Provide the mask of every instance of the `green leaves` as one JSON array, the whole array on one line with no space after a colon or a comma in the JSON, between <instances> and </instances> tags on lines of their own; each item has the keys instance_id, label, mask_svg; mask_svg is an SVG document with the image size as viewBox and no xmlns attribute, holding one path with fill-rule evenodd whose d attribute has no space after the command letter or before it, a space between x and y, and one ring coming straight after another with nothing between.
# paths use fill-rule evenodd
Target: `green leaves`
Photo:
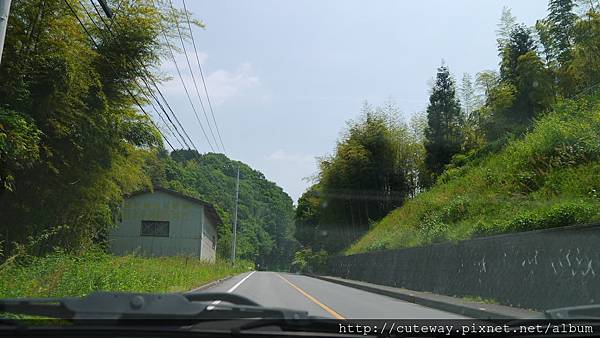
<instances>
[{"instance_id":1,"label":"green leaves","mask_svg":"<svg viewBox=\"0 0 600 338\"><path fill-rule=\"evenodd\" d=\"M96 247L90 247L85 253L78 255L57 251L43 257L22 257L17 261L0 268L0 298L25 297L50 297L83 296L95 291L163 292L180 292L187 291L212 281L246 271L253 265L243 261L232 267L229 262L221 261L209 263L190 257L176 257L148 258L133 256L115 257L104 253Z\"/></svg>"},{"instance_id":2,"label":"green leaves","mask_svg":"<svg viewBox=\"0 0 600 338\"><path fill-rule=\"evenodd\" d=\"M331 157L320 161L319 181L299 198L295 219L297 238L305 248L335 252L342 249L367 231L372 223L384 217L388 212L402 204L404 200L416 193L418 169L422 166L423 149L417 132L411 132L406 124L399 119L399 111L393 102L374 109L366 104L359 119L348 122L348 128L338 142L335 152Z\"/></svg>"},{"instance_id":3,"label":"green leaves","mask_svg":"<svg viewBox=\"0 0 600 338\"><path fill-rule=\"evenodd\" d=\"M427 108L427 119L428 123L425 132L426 139L425 144L426 153L425 162L427 172L422 174L421 181L426 186L430 185L435 178L443 172L445 166L450 163L451 158L460 151L464 140L463 130L464 120L459 101L456 95L454 82L447 67L443 65L438 70L435 83L432 90L429 100L429 104Z\"/></svg>"},{"instance_id":4,"label":"green leaves","mask_svg":"<svg viewBox=\"0 0 600 338\"><path fill-rule=\"evenodd\" d=\"M31 119L19 113L0 108L0 191L3 189L13 192L15 176L19 171L33 167L40 160L40 146L41 132L35 125Z\"/></svg>"},{"instance_id":5,"label":"green leaves","mask_svg":"<svg viewBox=\"0 0 600 338\"><path fill-rule=\"evenodd\" d=\"M83 12L82 8L73 3L76 12L99 46L95 46L62 0L28 0L13 2L4 55L0 69L0 194L3 198L0 207L4 227L1 236L9 249L16 243L25 243L28 237L38 237L53 229L67 225L70 230L44 239L37 248L36 255L57 246L78 249L102 238L102 232L114 224L114 214L124 194L150 184L148 177L142 170L144 152L151 153L163 143L157 131L138 111L127 91L134 92L138 101L145 102L135 83L140 72L133 70L140 62L151 68L158 65L162 46L155 42L161 17L150 1L125 1L112 26L114 36L105 29L97 29Z\"/></svg>"},{"instance_id":6,"label":"green leaves","mask_svg":"<svg viewBox=\"0 0 600 338\"><path fill-rule=\"evenodd\" d=\"M148 163L147 172L152 173L154 182L160 182L170 188L199 198L213 204L217 209L225 224L219 228L217 249L220 257L229 258L231 253L231 242L237 168L240 167L240 183L237 243L237 259L246 259L274 269L288 267L298 242L293 238L294 231L293 216L294 211L291 198L278 186L266 180L263 174L240 162L232 161L224 155L212 153L200 154L193 150L177 150L168 155Z\"/></svg>"}]
</instances>

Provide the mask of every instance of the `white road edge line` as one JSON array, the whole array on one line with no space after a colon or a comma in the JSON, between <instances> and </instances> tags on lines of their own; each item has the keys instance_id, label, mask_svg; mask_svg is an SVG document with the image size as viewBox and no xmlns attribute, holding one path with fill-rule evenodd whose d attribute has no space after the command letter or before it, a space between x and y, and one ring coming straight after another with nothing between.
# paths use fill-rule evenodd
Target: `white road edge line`
<instances>
[{"instance_id":1,"label":"white road edge line","mask_svg":"<svg viewBox=\"0 0 600 338\"><path fill-rule=\"evenodd\" d=\"M252 272L242 279L227 291L227 293L232 293L236 289L245 281L252 275L257 271L252 271ZM220 299L216 301L213 301L207 308L207 310L211 310L215 308L213 307L221 303Z\"/></svg>"},{"instance_id":2,"label":"white road edge line","mask_svg":"<svg viewBox=\"0 0 600 338\"><path fill-rule=\"evenodd\" d=\"M234 291L245 281L257 271L253 271L245 277L228 290L227 293L230 293Z\"/></svg>"}]
</instances>

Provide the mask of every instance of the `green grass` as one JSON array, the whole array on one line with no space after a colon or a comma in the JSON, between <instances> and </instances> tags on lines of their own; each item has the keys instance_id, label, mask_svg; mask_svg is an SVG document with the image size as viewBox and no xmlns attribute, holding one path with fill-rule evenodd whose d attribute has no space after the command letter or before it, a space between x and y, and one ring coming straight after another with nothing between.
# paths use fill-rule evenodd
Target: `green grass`
<instances>
[{"instance_id":1,"label":"green grass","mask_svg":"<svg viewBox=\"0 0 600 338\"><path fill-rule=\"evenodd\" d=\"M447 240L457 241L474 237L510 232L523 231L600 221L600 94L557 105L554 112L547 114L536 123L532 131L520 139L509 141L501 150L478 156L473 154L463 167L450 169L442 175L435 186L390 213L364 236L347 250L347 254L386 249L419 246Z\"/></svg>"},{"instance_id":2,"label":"green grass","mask_svg":"<svg viewBox=\"0 0 600 338\"><path fill-rule=\"evenodd\" d=\"M15 297L46 297L83 296L95 291L173 292L186 291L215 280L249 270L252 265L244 261L233 267L227 262L207 263L193 258L173 257L148 258L136 256L127 256L119 257L100 252L91 251L81 255L57 253L42 257L26 257L4 265L0 270L0 298Z\"/></svg>"}]
</instances>

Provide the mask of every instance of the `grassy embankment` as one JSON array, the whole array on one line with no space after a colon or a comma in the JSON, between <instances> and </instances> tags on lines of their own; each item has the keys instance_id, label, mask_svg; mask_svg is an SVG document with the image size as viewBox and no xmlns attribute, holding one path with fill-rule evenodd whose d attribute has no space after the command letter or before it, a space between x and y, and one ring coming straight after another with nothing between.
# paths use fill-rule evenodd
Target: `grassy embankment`
<instances>
[{"instance_id":1,"label":"grassy embankment","mask_svg":"<svg viewBox=\"0 0 600 338\"><path fill-rule=\"evenodd\" d=\"M480 236L545 228L600 221L600 93L590 96L558 104L553 111L537 121L532 131L520 139L510 141L499 151L485 153L485 149L471 156L462 167L450 169L442 175L435 186L393 211L377 224L362 238L347 250L347 254L376 250L418 246L446 240L460 240Z\"/></svg>"},{"instance_id":2,"label":"grassy embankment","mask_svg":"<svg viewBox=\"0 0 600 338\"><path fill-rule=\"evenodd\" d=\"M45 257L30 257L6 264L0 268L0 298L11 297L45 297L82 296L95 291L173 292L186 291L215 280L249 270L252 265L247 262L242 262L233 267L227 262L223 261L212 264L191 258L179 257L148 258L136 256L119 257L99 252L91 252L80 255L75 255L60 253L52 254Z\"/></svg>"}]
</instances>

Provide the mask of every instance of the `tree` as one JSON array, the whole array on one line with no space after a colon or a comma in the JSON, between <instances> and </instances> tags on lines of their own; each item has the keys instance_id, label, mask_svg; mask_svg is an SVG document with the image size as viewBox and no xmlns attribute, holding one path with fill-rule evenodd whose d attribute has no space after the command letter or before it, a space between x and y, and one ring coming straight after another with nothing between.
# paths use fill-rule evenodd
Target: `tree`
<instances>
[{"instance_id":1,"label":"tree","mask_svg":"<svg viewBox=\"0 0 600 338\"><path fill-rule=\"evenodd\" d=\"M281 270L288 266L298 245L295 237L293 200L276 184L267 180L263 174L243 163L231 160L224 155L215 153L201 154L194 150L175 150L168 155L152 161L146 166L146 171L153 174L152 182L162 182L162 186L175 190L211 203L216 209L224 223L218 230L218 255L222 258L229 258L231 253L232 223L235 204L235 187L238 166L240 171L237 249L237 258L257 262L262 266Z\"/></svg>"},{"instance_id":2,"label":"tree","mask_svg":"<svg viewBox=\"0 0 600 338\"><path fill-rule=\"evenodd\" d=\"M552 71L555 81L558 85L558 93L564 97L569 96L573 93L574 88L574 80L569 68L572 58L574 39L575 27L578 17L574 12L575 3L571 0L550 0L548 7L549 13L545 19L536 21L536 29L540 38L540 42L544 48L548 68Z\"/></svg>"},{"instance_id":3,"label":"tree","mask_svg":"<svg viewBox=\"0 0 600 338\"><path fill-rule=\"evenodd\" d=\"M545 68L544 63L534 51L531 51L518 58L517 67L517 84L518 91L512 113L514 122L521 125L529 125L534 118L540 113L549 109L554 100L554 89L553 78L551 72Z\"/></svg>"},{"instance_id":4,"label":"tree","mask_svg":"<svg viewBox=\"0 0 600 338\"><path fill-rule=\"evenodd\" d=\"M497 91L497 89L500 84L499 74L497 72L490 70L486 70L477 73L476 80L476 88L481 93L483 105L476 110L471 122L475 124L478 135L477 138L470 137L473 139L477 139L477 143L483 142L483 138L485 138L485 132L486 126L491 114L490 108L493 104L493 99Z\"/></svg>"},{"instance_id":5,"label":"tree","mask_svg":"<svg viewBox=\"0 0 600 338\"><path fill-rule=\"evenodd\" d=\"M573 42L573 32L577 16L573 11L574 5L573 0L550 0L549 9L548 21L550 25L550 32L553 39L553 54L561 65L566 64L571 58L571 50Z\"/></svg>"},{"instance_id":6,"label":"tree","mask_svg":"<svg viewBox=\"0 0 600 338\"><path fill-rule=\"evenodd\" d=\"M483 100L481 101L487 102L489 98L490 94L494 87L496 87L499 83L499 76L497 72L490 70L485 70L477 73L475 82L477 90L483 93Z\"/></svg>"},{"instance_id":7,"label":"tree","mask_svg":"<svg viewBox=\"0 0 600 338\"><path fill-rule=\"evenodd\" d=\"M560 66L566 64L571 58L571 51L573 43L573 32L577 17L573 10L575 5L572 0L550 0L548 7L549 13L545 21L548 27L548 39L543 40L547 55L549 61L556 61Z\"/></svg>"},{"instance_id":8,"label":"tree","mask_svg":"<svg viewBox=\"0 0 600 338\"><path fill-rule=\"evenodd\" d=\"M321 195L319 186L316 184L310 187L302 195L299 199L295 214L295 237L303 247L308 247L321 248L322 246L318 239L319 238L318 231L320 212L322 205Z\"/></svg>"},{"instance_id":9,"label":"tree","mask_svg":"<svg viewBox=\"0 0 600 338\"><path fill-rule=\"evenodd\" d=\"M443 64L438 70L435 83L432 89L427 110L427 127L425 133L426 140L425 145L426 154L425 163L428 172L424 182L431 184L432 179L443 172L445 165L449 164L452 157L460 151L463 140L461 129L463 122L463 118L460 106L459 101L456 97L454 82L447 67Z\"/></svg>"},{"instance_id":10,"label":"tree","mask_svg":"<svg viewBox=\"0 0 600 338\"><path fill-rule=\"evenodd\" d=\"M510 34L514 28L516 24L516 17L512 15L510 8L506 7L503 7L502 12L499 23L498 23L496 32L497 38L497 42L498 48L501 54L505 46L508 42L510 38Z\"/></svg>"},{"instance_id":11,"label":"tree","mask_svg":"<svg viewBox=\"0 0 600 338\"><path fill-rule=\"evenodd\" d=\"M599 11L600 7L600 1L596 0L576 0L575 2L577 7L579 8L579 12L583 15L587 15L589 13L594 13Z\"/></svg>"},{"instance_id":12,"label":"tree","mask_svg":"<svg viewBox=\"0 0 600 338\"><path fill-rule=\"evenodd\" d=\"M568 67L568 71L572 82L573 93L578 93L594 86L600 81L600 12L594 11L589 11L586 16L586 19L577 21L574 31L574 36L573 59Z\"/></svg>"},{"instance_id":13,"label":"tree","mask_svg":"<svg viewBox=\"0 0 600 338\"><path fill-rule=\"evenodd\" d=\"M520 25L516 25L510 33L508 41L503 46L501 52L502 59L500 65L500 77L501 81L508 82L512 84L516 84L518 58L527 53L533 51L535 52L535 43L528 28L522 24Z\"/></svg>"},{"instance_id":14,"label":"tree","mask_svg":"<svg viewBox=\"0 0 600 338\"><path fill-rule=\"evenodd\" d=\"M481 128L482 124L481 108L483 104L483 98L485 98L485 84L481 86L474 82L469 74L465 73L463 77L458 90L464 119L462 127L463 143L461 146L463 152L467 152L472 149L480 147L484 142L483 132ZM481 73L477 75L484 78L488 75L482 75ZM482 81L487 81L490 79L482 79Z\"/></svg>"},{"instance_id":15,"label":"tree","mask_svg":"<svg viewBox=\"0 0 600 338\"><path fill-rule=\"evenodd\" d=\"M12 3L0 74L0 206L1 223L0 241L7 245L6 255L15 244L27 246L30 254L41 254L55 247L79 251L101 241L107 230L115 224L115 216L124 194L151 185L151 181L144 171L147 157L163 148L161 137L149 118L140 112L134 101L148 102L135 83L139 81L139 66L132 67L137 61L153 69L158 66L165 47L159 40L161 26L170 34L173 30L169 20L164 20L159 9L150 1L127 1L116 13L111 35L102 25L95 26L85 14L81 3L69 1L85 28L84 29L63 0L23 0Z\"/></svg>"},{"instance_id":16,"label":"tree","mask_svg":"<svg viewBox=\"0 0 600 338\"><path fill-rule=\"evenodd\" d=\"M382 107L374 108L365 103L359 119L348 122L348 126L337 144L334 154L320 160L319 171L315 184L299 198L295 217L296 235L303 246L315 250L324 249L331 253L341 250L366 232L372 223L381 219L390 211L399 206L408 198L415 195L419 188L417 179L422 167L423 148L418 139L418 132L411 131L407 125L399 119L399 111L395 104L389 102Z\"/></svg>"},{"instance_id":17,"label":"tree","mask_svg":"<svg viewBox=\"0 0 600 338\"><path fill-rule=\"evenodd\" d=\"M478 109L481 105L481 96L478 92L475 84L472 79L471 75L467 73L464 73L460 85L458 89L459 95L459 99L463 112L464 118L470 118L474 111Z\"/></svg>"},{"instance_id":18,"label":"tree","mask_svg":"<svg viewBox=\"0 0 600 338\"><path fill-rule=\"evenodd\" d=\"M520 134L527 130L536 116L548 109L554 98L554 84L553 78L538 55L529 29L523 25L516 25L510 35L509 41L505 44L500 65L500 76L498 84L489 91L486 106L482 111L486 117L485 125L486 137L489 141L494 141L509 133Z\"/></svg>"}]
</instances>

